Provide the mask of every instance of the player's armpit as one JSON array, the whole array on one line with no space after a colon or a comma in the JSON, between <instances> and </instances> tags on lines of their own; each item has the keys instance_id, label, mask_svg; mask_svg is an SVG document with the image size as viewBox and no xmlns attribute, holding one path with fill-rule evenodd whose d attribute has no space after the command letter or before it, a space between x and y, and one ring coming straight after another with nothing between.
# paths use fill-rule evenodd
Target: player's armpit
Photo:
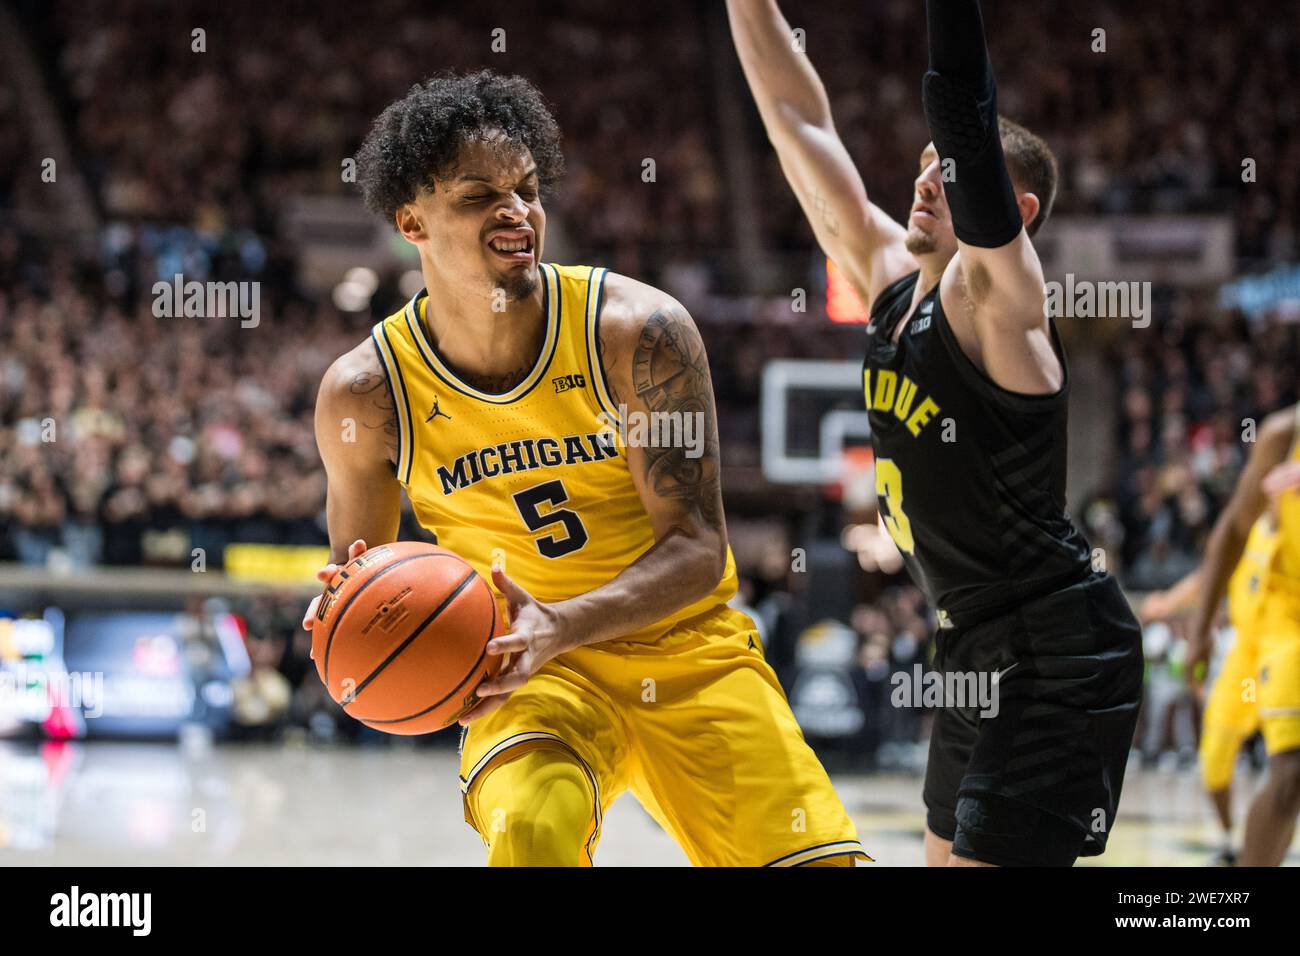
<instances>
[{"instance_id":1,"label":"player's armpit","mask_svg":"<svg viewBox=\"0 0 1300 956\"><path fill-rule=\"evenodd\" d=\"M1055 347L1045 307L1045 282L1041 264L1026 233L1022 232L1011 244L995 249L962 246L945 270L939 289L944 312L964 353L1000 387L1016 393L1042 395L1056 393L1064 384L1065 370Z\"/></svg>"},{"instance_id":2,"label":"player's armpit","mask_svg":"<svg viewBox=\"0 0 1300 956\"><path fill-rule=\"evenodd\" d=\"M327 517L332 559L338 564L346 560L348 546L359 538L372 546L396 539L400 514L400 489L392 465L397 456L398 422L392 395L370 340L336 360L322 380L315 411L315 437L327 473Z\"/></svg>"}]
</instances>

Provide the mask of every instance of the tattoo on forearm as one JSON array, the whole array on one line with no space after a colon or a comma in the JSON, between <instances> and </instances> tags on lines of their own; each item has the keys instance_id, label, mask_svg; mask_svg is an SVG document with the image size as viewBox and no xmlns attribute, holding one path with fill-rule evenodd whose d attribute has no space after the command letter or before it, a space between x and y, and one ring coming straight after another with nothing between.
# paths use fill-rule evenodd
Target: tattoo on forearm
<instances>
[{"instance_id":1,"label":"tattoo on forearm","mask_svg":"<svg viewBox=\"0 0 1300 956\"><path fill-rule=\"evenodd\" d=\"M362 372L355 377L349 387L350 393L365 398L366 417L358 423L367 429L382 430L384 434L386 450L391 461L395 461L398 454L398 422L396 408L385 377L381 374L369 372Z\"/></svg>"},{"instance_id":2,"label":"tattoo on forearm","mask_svg":"<svg viewBox=\"0 0 1300 956\"><path fill-rule=\"evenodd\" d=\"M813 199L814 205L821 221L828 233L833 236L838 236L840 231L840 225L838 217L826 196L819 189L815 189Z\"/></svg>"},{"instance_id":3,"label":"tattoo on forearm","mask_svg":"<svg viewBox=\"0 0 1300 956\"><path fill-rule=\"evenodd\" d=\"M708 526L718 528L722 523L719 446L710 374L705 350L697 329L683 310L675 306L656 311L645 323L632 357L632 387L652 414L658 412L701 416L704 437L703 452L697 457L688 456L686 447L646 447L646 479L654 493L663 497L684 499L693 505Z\"/></svg>"}]
</instances>

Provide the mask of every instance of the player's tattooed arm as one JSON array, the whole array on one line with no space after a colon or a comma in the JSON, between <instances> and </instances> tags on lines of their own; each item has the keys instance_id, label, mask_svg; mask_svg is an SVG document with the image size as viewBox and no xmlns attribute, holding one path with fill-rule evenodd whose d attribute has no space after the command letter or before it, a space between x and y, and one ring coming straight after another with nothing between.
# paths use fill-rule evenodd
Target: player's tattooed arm
<instances>
[{"instance_id":1,"label":"player's tattooed arm","mask_svg":"<svg viewBox=\"0 0 1300 956\"><path fill-rule=\"evenodd\" d=\"M574 645L614 639L649 625L708 595L723 577L727 558L727 537L721 497L719 446L716 413L707 357L698 329L685 309L664 292L613 273L606 280L606 296L600 320L602 370L625 436L621 449L626 456L631 479L650 520L656 543L604 586L554 606Z\"/></svg>"},{"instance_id":2,"label":"player's tattooed arm","mask_svg":"<svg viewBox=\"0 0 1300 956\"><path fill-rule=\"evenodd\" d=\"M383 433L385 453L390 462L395 464L398 456L398 427L397 412L391 389L382 370L363 369L356 372L348 387L350 394L356 398L360 417L357 422L360 427Z\"/></svg>"},{"instance_id":3,"label":"player's tattooed arm","mask_svg":"<svg viewBox=\"0 0 1300 956\"><path fill-rule=\"evenodd\" d=\"M315 412L315 436L327 477L327 516L332 562L345 562L350 544L359 539L372 546L392 541L396 537L400 514L400 489L393 466L398 456L398 425L392 395L372 342L368 340L336 360L322 379Z\"/></svg>"},{"instance_id":4,"label":"player's tattooed arm","mask_svg":"<svg viewBox=\"0 0 1300 956\"><path fill-rule=\"evenodd\" d=\"M630 367L633 402L628 411L642 412L670 426L651 433L653 437L670 439L664 446L647 441L638 455L643 482L657 498L675 499L705 526L716 530L722 526L722 512L717 424L709 367L700 333L683 307L673 302L656 309L645 322L632 353Z\"/></svg>"}]
</instances>

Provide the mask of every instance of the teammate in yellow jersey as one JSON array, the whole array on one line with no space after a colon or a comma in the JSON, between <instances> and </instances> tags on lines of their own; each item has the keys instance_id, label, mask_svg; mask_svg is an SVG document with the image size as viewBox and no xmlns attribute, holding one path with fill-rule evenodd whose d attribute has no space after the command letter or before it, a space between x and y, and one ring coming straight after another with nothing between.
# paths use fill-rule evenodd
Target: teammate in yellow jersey
<instances>
[{"instance_id":1,"label":"teammate in yellow jersey","mask_svg":"<svg viewBox=\"0 0 1300 956\"><path fill-rule=\"evenodd\" d=\"M1233 568L1240 561L1252 527L1272 500L1277 516L1277 541L1257 613L1258 657L1258 713L1269 760L1267 780L1250 806L1240 862L1244 866L1280 864L1290 846L1300 808L1300 494L1294 477L1300 462L1300 404L1269 415L1260 426L1255 444L1233 494L1211 533L1202 565L1203 580L1188 651L1188 672L1194 680L1196 667L1208 657L1210 629Z\"/></svg>"},{"instance_id":2,"label":"teammate in yellow jersey","mask_svg":"<svg viewBox=\"0 0 1300 956\"><path fill-rule=\"evenodd\" d=\"M539 93L526 80L483 72L418 84L381 114L357 157L366 202L418 250L426 289L373 330L371 337L335 362L322 383L316 411L316 435L328 475L328 529L335 563L396 537L402 488L422 525L492 579L507 605L511 630L488 644L489 654L510 654L499 676L477 688L481 703L464 717L461 773L466 820L483 836L490 864L590 865L605 812L617 795L629 789L697 865L850 865L864 854L852 822L796 723L749 618L727 606L737 584L722 508L717 430L708 361L695 323L680 304L661 291L603 269L543 263L546 218L540 196L563 172L558 127Z\"/></svg>"},{"instance_id":3,"label":"teammate in yellow jersey","mask_svg":"<svg viewBox=\"0 0 1300 956\"><path fill-rule=\"evenodd\" d=\"M1215 809L1222 829L1222 846L1216 861L1223 865L1235 864L1231 784L1235 763L1242 744L1258 730L1258 624L1268 573L1274 557L1277 543L1276 518L1271 511L1261 516L1252 527L1241 559L1236 566L1228 583L1228 611L1233 637L1206 700L1199 748L1201 779ZM1197 568L1167 591L1154 592L1144 601L1139 615L1144 622L1169 619L1196 608L1202 574Z\"/></svg>"}]
</instances>

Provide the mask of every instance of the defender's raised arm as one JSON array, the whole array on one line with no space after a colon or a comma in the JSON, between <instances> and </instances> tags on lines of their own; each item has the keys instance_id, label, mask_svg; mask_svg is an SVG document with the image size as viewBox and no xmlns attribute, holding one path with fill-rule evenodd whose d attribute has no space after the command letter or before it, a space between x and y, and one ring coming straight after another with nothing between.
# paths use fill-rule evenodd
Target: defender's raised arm
<instances>
[{"instance_id":1,"label":"defender's raised arm","mask_svg":"<svg viewBox=\"0 0 1300 956\"><path fill-rule=\"evenodd\" d=\"M1063 386L1066 374L1054 348L1045 309L1045 283L1042 265L1029 238L1050 212L1056 167L1047 146L1027 131L999 120L994 76L987 51L979 0L926 0L929 66L923 80L923 103L930 134L942 168L943 189L958 245L957 266L946 269L941 290L944 302L961 302L963 307L949 310L956 336L964 352L1002 387L1027 394L1050 394ZM1009 166L1004 140L1020 138L1023 167L1050 167L1050 175L1032 177L1022 170L1018 182Z\"/></svg>"},{"instance_id":2,"label":"defender's raised arm","mask_svg":"<svg viewBox=\"0 0 1300 956\"><path fill-rule=\"evenodd\" d=\"M906 229L869 201L865 186L835 128L827 95L806 54L796 48L791 29L774 0L727 0L733 36L741 64L786 177L805 212L821 247L844 273L868 308L878 293L896 279L918 267L905 245Z\"/></svg>"}]
</instances>

